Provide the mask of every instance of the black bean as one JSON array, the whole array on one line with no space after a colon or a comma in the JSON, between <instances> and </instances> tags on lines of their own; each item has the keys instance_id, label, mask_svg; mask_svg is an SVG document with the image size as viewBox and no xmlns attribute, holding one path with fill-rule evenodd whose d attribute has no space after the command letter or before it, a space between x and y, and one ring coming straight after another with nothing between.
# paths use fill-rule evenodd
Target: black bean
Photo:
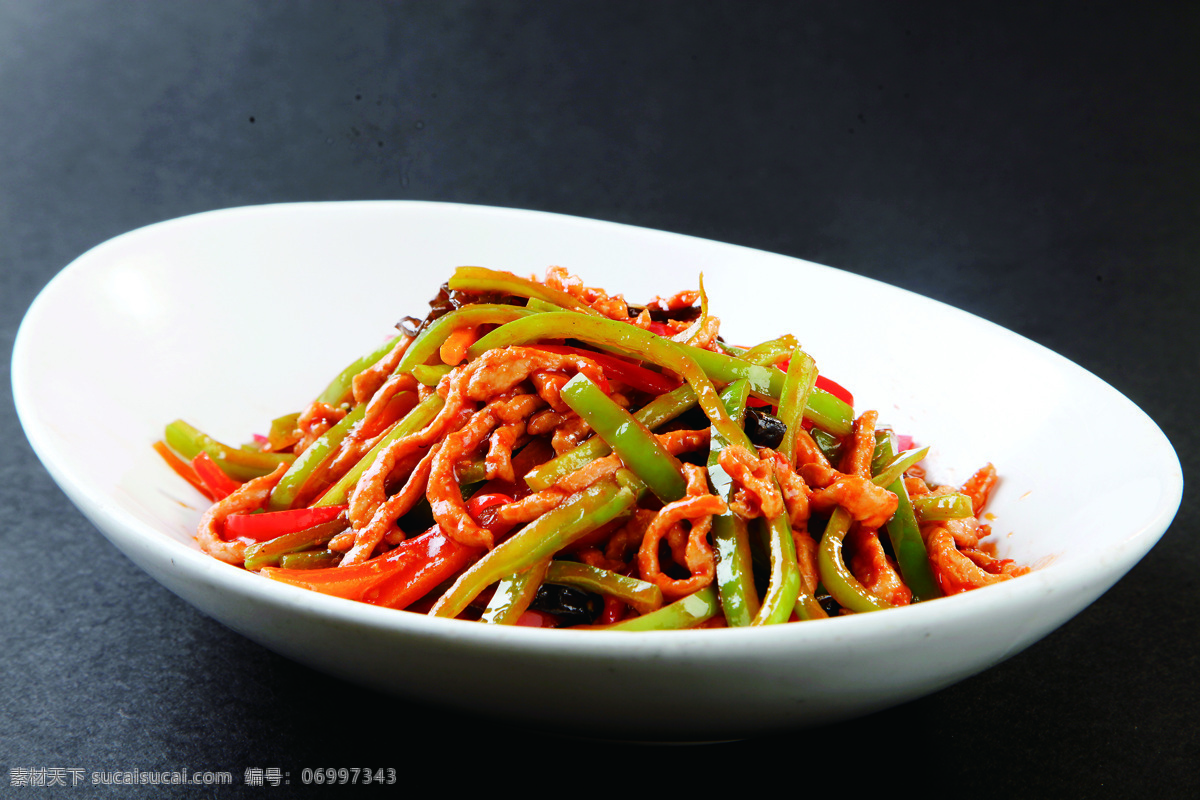
<instances>
[{"instance_id":1,"label":"black bean","mask_svg":"<svg viewBox=\"0 0 1200 800\"><path fill-rule=\"evenodd\" d=\"M783 440L786 430L786 425L777 417L759 409L749 408L746 413L745 424L745 431L751 442L757 446L771 448L777 448Z\"/></svg>"},{"instance_id":2,"label":"black bean","mask_svg":"<svg viewBox=\"0 0 1200 800\"><path fill-rule=\"evenodd\" d=\"M562 626L568 626L592 623L599 615L603 609L603 600L597 595L577 588L548 583L542 585L529 608L554 615Z\"/></svg>"}]
</instances>

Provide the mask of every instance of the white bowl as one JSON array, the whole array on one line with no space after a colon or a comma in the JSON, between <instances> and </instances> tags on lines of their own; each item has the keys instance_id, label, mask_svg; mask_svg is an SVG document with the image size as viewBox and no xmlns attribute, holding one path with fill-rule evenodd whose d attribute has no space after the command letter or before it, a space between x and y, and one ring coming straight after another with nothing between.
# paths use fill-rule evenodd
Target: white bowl
<instances>
[{"instance_id":1,"label":"white bowl","mask_svg":"<svg viewBox=\"0 0 1200 800\"><path fill-rule=\"evenodd\" d=\"M1135 564L1163 534L1180 504L1183 477L1174 450L1154 423L1119 392L1067 360L1013 333L953 308L871 280L779 255L656 231L543 213L420 202L353 202L250 207L202 214L137 229L92 249L63 270L31 305L15 344L11 375L19 417L38 456L67 495L114 544L168 589L240 633L293 659L382 691L603 737L688 739L737 736L846 719L934 692L1021 651L1085 608ZM725 336L747 344L793 331L827 374L855 391L858 409L877 408L883 421L933 447L931 474L944 482L959 481L990 460L1003 477L991 507L999 554L1036 567L1028 576L970 593L894 610L777 627L631 634L496 627L372 607L276 583L204 556L190 538L205 503L150 449L166 422L181 416L221 439L243 441L277 415L302 407L346 364L376 345L401 316L419 315L454 267L465 263L540 275L547 265L563 265L589 282L638 301L692 287L701 271ZM1121 439L1121 461L1140 468L1114 493L1108 432Z\"/></svg>"}]
</instances>

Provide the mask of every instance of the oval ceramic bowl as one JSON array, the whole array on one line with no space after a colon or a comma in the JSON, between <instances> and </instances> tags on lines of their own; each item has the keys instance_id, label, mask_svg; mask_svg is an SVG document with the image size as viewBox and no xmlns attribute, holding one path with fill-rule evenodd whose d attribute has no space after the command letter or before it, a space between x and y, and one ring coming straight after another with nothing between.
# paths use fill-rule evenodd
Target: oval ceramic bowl
<instances>
[{"instance_id":1,"label":"oval ceramic bowl","mask_svg":"<svg viewBox=\"0 0 1200 800\"><path fill-rule=\"evenodd\" d=\"M603 737L695 739L740 736L849 718L933 692L1019 652L1085 608L1135 564L1163 534L1180 503L1182 480L1178 459L1157 426L1120 393L1067 360L993 324L906 291L792 258L657 231L541 213L432 203L380 202L266 206L212 212L158 224L117 237L79 257L42 291L22 323L13 354L12 379L20 419L38 456L67 495L116 546L171 591L235 630L299 662L382 691ZM860 409L877 408L882 421L932 447L931 477L957 483L986 462L995 462L1003 478L990 506L999 554L1037 568L1025 577L970 593L895 610L778 627L629 634L497 627L376 608L281 585L201 554L191 537L205 503L150 449L167 422L181 416L221 439L242 442L276 416L302 407L346 364L378 344L401 316L419 314L454 267L465 263L540 275L547 265L563 265L593 284L637 301L695 286L701 272L726 337L747 344L793 331L826 374L853 389ZM1094 430L1122 430L1124 459L1142 465L1132 487L1108 493L1108 463ZM807 298L852 297L872 308L872 326L839 324L840 307ZM912 342L937 343L937 362L912 357Z\"/></svg>"}]
</instances>

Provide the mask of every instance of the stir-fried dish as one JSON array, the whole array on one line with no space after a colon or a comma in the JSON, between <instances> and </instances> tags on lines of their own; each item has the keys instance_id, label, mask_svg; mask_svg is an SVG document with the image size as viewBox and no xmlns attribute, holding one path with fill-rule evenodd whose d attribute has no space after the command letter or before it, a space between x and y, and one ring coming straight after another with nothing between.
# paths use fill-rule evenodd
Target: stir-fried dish
<instances>
[{"instance_id":1,"label":"stir-fried dish","mask_svg":"<svg viewBox=\"0 0 1200 800\"><path fill-rule=\"evenodd\" d=\"M457 268L423 318L405 317L399 334L345 369L308 407L272 421L269 432L238 448L222 444L181 420L171 423L157 449L176 471L212 501L195 534L200 547L211 556L281 582L336 596L398 609L496 624L640 630L773 624L891 608L1004 581L1027 572L982 542L992 531L980 519L998 475L989 463L960 487L931 485L919 464L929 450L882 426L874 410L855 415L851 393L823 375L791 334L743 348L725 340L702 287L634 306L553 266L542 281L477 267Z\"/></svg>"}]
</instances>

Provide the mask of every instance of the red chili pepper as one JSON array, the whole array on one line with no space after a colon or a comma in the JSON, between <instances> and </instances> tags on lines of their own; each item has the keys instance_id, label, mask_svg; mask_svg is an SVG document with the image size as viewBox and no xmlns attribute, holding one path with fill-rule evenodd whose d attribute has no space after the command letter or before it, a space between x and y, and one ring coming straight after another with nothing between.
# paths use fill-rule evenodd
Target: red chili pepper
<instances>
[{"instance_id":1,"label":"red chili pepper","mask_svg":"<svg viewBox=\"0 0 1200 800\"><path fill-rule=\"evenodd\" d=\"M214 461L207 451L201 451L193 458L191 463L199 478L217 499L223 499L243 485L227 475Z\"/></svg>"},{"instance_id":2,"label":"red chili pepper","mask_svg":"<svg viewBox=\"0 0 1200 800\"><path fill-rule=\"evenodd\" d=\"M304 508L257 514L237 514L229 516L225 522L224 529L226 536L250 539L256 541L268 541L285 534L303 530L334 519L347 509L345 504Z\"/></svg>"},{"instance_id":3,"label":"red chili pepper","mask_svg":"<svg viewBox=\"0 0 1200 800\"><path fill-rule=\"evenodd\" d=\"M851 392L836 382L818 373L815 383L815 386L837 397L845 402L852 407L854 406L853 396ZM776 365L783 371L786 372L790 364L790 358Z\"/></svg>"},{"instance_id":4,"label":"red chili pepper","mask_svg":"<svg viewBox=\"0 0 1200 800\"><path fill-rule=\"evenodd\" d=\"M467 510L477 524L491 531L496 538L502 537L514 527L514 523L498 523L494 517L494 513L487 510L515 501L512 497L506 494L498 493L485 493L481 492L472 497L467 503Z\"/></svg>"},{"instance_id":5,"label":"red chili pepper","mask_svg":"<svg viewBox=\"0 0 1200 800\"><path fill-rule=\"evenodd\" d=\"M170 467L210 501L214 502L219 499L200 478L196 471L189 462L176 455L165 442L160 440L154 443L153 447Z\"/></svg>"},{"instance_id":6,"label":"red chili pepper","mask_svg":"<svg viewBox=\"0 0 1200 800\"><path fill-rule=\"evenodd\" d=\"M626 384L635 389L656 395L672 391L680 385L679 381L641 366L634 361L616 356L568 346L554 345L536 345L537 349L562 354L580 355L596 362L609 378Z\"/></svg>"},{"instance_id":7,"label":"red chili pepper","mask_svg":"<svg viewBox=\"0 0 1200 800\"><path fill-rule=\"evenodd\" d=\"M272 579L331 595L392 608L404 609L474 561L483 550L463 545L446 536L437 525L419 536L404 542L388 552L356 566L298 570L265 567L261 573Z\"/></svg>"},{"instance_id":8,"label":"red chili pepper","mask_svg":"<svg viewBox=\"0 0 1200 800\"><path fill-rule=\"evenodd\" d=\"M609 624L613 624L622 620L626 612L627 606L623 601L610 595L604 596L604 605L602 613L597 623L602 625Z\"/></svg>"},{"instance_id":9,"label":"red chili pepper","mask_svg":"<svg viewBox=\"0 0 1200 800\"><path fill-rule=\"evenodd\" d=\"M527 610L520 615L515 624L524 627L549 628L557 627L557 619L552 615L544 612Z\"/></svg>"},{"instance_id":10,"label":"red chili pepper","mask_svg":"<svg viewBox=\"0 0 1200 800\"><path fill-rule=\"evenodd\" d=\"M468 502L467 507L468 511L477 522L480 522L480 516L482 511L493 506L503 505L513 502L513 498L506 494L497 493L481 494L483 493L474 495Z\"/></svg>"},{"instance_id":11,"label":"red chili pepper","mask_svg":"<svg viewBox=\"0 0 1200 800\"><path fill-rule=\"evenodd\" d=\"M852 393L839 384L829 379L819 373L816 379L815 386L837 397L853 407L854 402Z\"/></svg>"},{"instance_id":12,"label":"red chili pepper","mask_svg":"<svg viewBox=\"0 0 1200 800\"><path fill-rule=\"evenodd\" d=\"M654 321L649 323L647 330L655 334L667 338L674 336L677 332L665 323Z\"/></svg>"}]
</instances>

